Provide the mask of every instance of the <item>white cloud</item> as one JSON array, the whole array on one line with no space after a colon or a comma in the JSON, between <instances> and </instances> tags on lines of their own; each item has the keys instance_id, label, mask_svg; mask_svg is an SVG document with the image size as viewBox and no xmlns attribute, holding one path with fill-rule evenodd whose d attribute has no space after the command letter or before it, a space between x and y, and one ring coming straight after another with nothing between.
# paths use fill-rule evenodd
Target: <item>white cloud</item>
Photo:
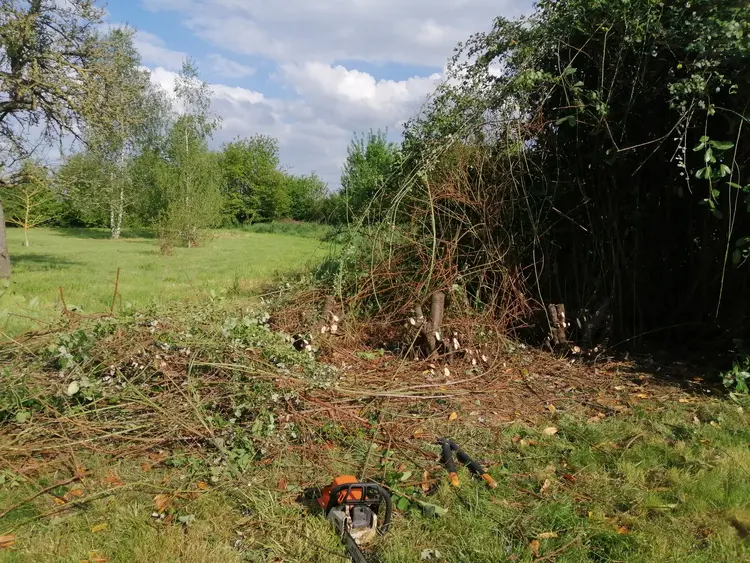
<instances>
[{"instance_id":1,"label":"white cloud","mask_svg":"<svg viewBox=\"0 0 750 563\"><path fill-rule=\"evenodd\" d=\"M185 25L209 43L239 54L265 56L280 62L311 60L329 63L338 60L359 60L379 63L392 62L442 67L456 44L475 32L487 30L497 15L514 16L530 10L532 0L315 0L286 0L282 2L235 0L143 0L149 9L177 12Z\"/></svg>"},{"instance_id":2,"label":"white cloud","mask_svg":"<svg viewBox=\"0 0 750 563\"><path fill-rule=\"evenodd\" d=\"M183 52L168 49L159 37L151 33L143 31L137 31L134 37L134 45L141 55L144 64L151 66L160 66L172 70L179 69L187 55Z\"/></svg>"},{"instance_id":3,"label":"white cloud","mask_svg":"<svg viewBox=\"0 0 750 563\"><path fill-rule=\"evenodd\" d=\"M255 73L255 69L242 64L227 58L219 54L211 54L207 57L210 69L218 75L223 77L236 79L250 76Z\"/></svg>"},{"instance_id":4,"label":"white cloud","mask_svg":"<svg viewBox=\"0 0 750 563\"><path fill-rule=\"evenodd\" d=\"M301 96L291 99L270 98L262 93L245 88L220 84L211 84L213 111L222 117L222 129L215 135L214 144L219 145L238 136L245 137L260 133L279 138L282 161L300 174L316 170L333 188L338 185L340 168L345 158L347 145L354 131L363 132L373 128L387 128L392 131L398 130L402 122L410 117L432 90L439 75L424 78L416 77L404 81L376 80L368 73L315 63L291 65L283 67L283 76ZM174 88L176 73L158 66L151 74L152 81L171 94Z\"/></svg>"},{"instance_id":5,"label":"white cloud","mask_svg":"<svg viewBox=\"0 0 750 563\"><path fill-rule=\"evenodd\" d=\"M238 136L246 137L260 132L279 138L282 161L301 174L315 170L333 186L337 186L348 143L354 133L379 128L400 133L402 123L417 112L442 77L437 73L400 80L376 79L372 74L356 69L356 60L381 65L381 74L388 76L389 64L414 65L443 70L457 43L477 32L488 30L496 16L512 17L530 11L533 0L291 0L276 3L258 0L141 0L148 9L166 11L196 36L204 53L204 67L220 77L222 84L213 84L213 110L223 117L223 126L216 136L217 145ZM143 34L138 48L154 70L153 79L171 92L174 85L174 73L184 54L171 51L153 35ZM244 63L243 57L270 59L273 79L286 91L296 95L274 95L241 87L243 80L255 71ZM234 60L215 53L217 49L237 55Z\"/></svg>"}]
</instances>

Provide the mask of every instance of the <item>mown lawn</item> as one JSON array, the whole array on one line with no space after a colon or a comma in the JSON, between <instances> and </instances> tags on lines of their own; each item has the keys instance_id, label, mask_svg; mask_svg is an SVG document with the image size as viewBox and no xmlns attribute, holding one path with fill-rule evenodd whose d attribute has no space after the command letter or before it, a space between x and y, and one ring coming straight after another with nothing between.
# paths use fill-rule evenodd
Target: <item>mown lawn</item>
<instances>
[{"instance_id":1,"label":"mown lawn","mask_svg":"<svg viewBox=\"0 0 750 563\"><path fill-rule=\"evenodd\" d=\"M13 266L13 280L9 288L0 287L0 331L10 337L26 330L44 328L45 323L56 319L61 305L59 291L61 286L67 306L87 313L106 312L111 306L117 269L120 268L118 308L142 308L171 301L220 298L226 295L248 295L277 274L299 269L326 254L329 245L314 238L271 233L258 233L238 231L217 231L214 238L201 247L192 249L176 248L171 256L160 256L158 242L149 231L126 231L122 240L109 240L107 231L98 229L36 229L30 232L30 248L22 246L23 234L20 229L9 229L9 245Z\"/></svg>"}]
</instances>

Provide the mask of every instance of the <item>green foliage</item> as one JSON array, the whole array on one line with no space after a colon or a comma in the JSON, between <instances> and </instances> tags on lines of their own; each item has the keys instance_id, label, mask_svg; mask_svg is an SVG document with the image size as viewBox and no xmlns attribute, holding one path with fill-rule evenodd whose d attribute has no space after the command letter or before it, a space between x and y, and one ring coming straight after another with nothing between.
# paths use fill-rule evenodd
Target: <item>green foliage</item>
<instances>
[{"instance_id":1,"label":"green foliage","mask_svg":"<svg viewBox=\"0 0 750 563\"><path fill-rule=\"evenodd\" d=\"M750 393L750 356L746 356L734 361L731 370L722 374L723 383L726 387L741 393Z\"/></svg>"},{"instance_id":2,"label":"green foliage","mask_svg":"<svg viewBox=\"0 0 750 563\"><path fill-rule=\"evenodd\" d=\"M288 204L285 197L279 194L282 188L282 176L279 170L278 140L264 135L257 135L247 139L238 139L224 146L221 158L221 165L224 178L223 190L225 199L224 212L233 223L251 223L257 220L269 220L284 216L284 206Z\"/></svg>"},{"instance_id":3,"label":"green foliage","mask_svg":"<svg viewBox=\"0 0 750 563\"><path fill-rule=\"evenodd\" d=\"M300 221L311 221L326 222L327 219L323 202L327 195L327 185L314 172L308 175L301 176L287 175L286 180L286 190L289 196L290 201L289 218Z\"/></svg>"},{"instance_id":4,"label":"green foliage","mask_svg":"<svg viewBox=\"0 0 750 563\"><path fill-rule=\"evenodd\" d=\"M496 304L499 314L508 315L505 289L496 290L507 274L492 278L500 268L518 269L529 286L526 297L564 303L570 312L610 304L614 333L630 342L645 333L682 342L681 332L715 323L729 330L740 330L750 315L745 295L749 272L746 266L746 238L750 232L750 199L744 186L748 170L747 110L750 88L750 4L739 0L698 0L693 2L541 0L532 15L518 20L496 19L491 32L476 34L459 47L446 80L425 109L406 126L404 188L390 217L404 217L441 245L430 246L417 238L411 247L422 272L450 272L432 283L449 288L466 269L462 285L486 286L482 301Z\"/></svg>"},{"instance_id":5,"label":"green foliage","mask_svg":"<svg viewBox=\"0 0 750 563\"><path fill-rule=\"evenodd\" d=\"M369 222L376 222L382 219L391 202L397 188L398 173L401 161L400 146L387 140L387 133L379 130L352 139L348 148L347 159L343 167L341 179L342 191L347 209L348 220L352 221L364 217Z\"/></svg>"},{"instance_id":6,"label":"green foliage","mask_svg":"<svg viewBox=\"0 0 750 563\"><path fill-rule=\"evenodd\" d=\"M210 114L210 90L206 83L199 80L197 70L190 61L185 61L176 83L175 92L184 109L173 125L166 143L166 163L161 169L157 181L165 195L166 208L159 222L160 238L172 241L182 246L191 247L197 246L205 236L205 230L219 226L222 203L220 169L218 155L208 150L207 141L219 124L219 120Z\"/></svg>"},{"instance_id":7,"label":"green foliage","mask_svg":"<svg viewBox=\"0 0 750 563\"><path fill-rule=\"evenodd\" d=\"M24 245L29 247L28 230L49 222L56 214L58 210L58 203L51 189L51 179L47 168L31 160L27 160L23 164L20 171L14 178L13 182L0 187L0 199L5 211L5 222L24 229Z\"/></svg>"}]
</instances>

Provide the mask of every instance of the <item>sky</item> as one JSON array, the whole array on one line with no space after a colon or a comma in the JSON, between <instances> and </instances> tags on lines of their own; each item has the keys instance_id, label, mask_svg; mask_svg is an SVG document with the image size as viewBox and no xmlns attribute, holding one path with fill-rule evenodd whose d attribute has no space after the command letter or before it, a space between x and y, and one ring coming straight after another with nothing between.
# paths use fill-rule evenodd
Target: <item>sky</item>
<instances>
[{"instance_id":1,"label":"sky","mask_svg":"<svg viewBox=\"0 0 750 563\"><path fill-rule=\"evenodd\" d=\"M216 147L237 137L265 134L279 139L281 162L294 174L307 174L314 171L334 189L339 187L340 172L351 136L374 129L386 130L397 140L404 122L420 109L441 78L455 46L473 33L489 30L496 16L514 17L531 10L531 0L278 0L109 0L107 6L109 24L127 24L138 30L134 40L144 63L152 72L152 81L171 91L176 73L187 55L197 62L202 79L212 86L212 110L222 118L222 128L214 136L213 143Z\"/></svg>"}]
</instances>

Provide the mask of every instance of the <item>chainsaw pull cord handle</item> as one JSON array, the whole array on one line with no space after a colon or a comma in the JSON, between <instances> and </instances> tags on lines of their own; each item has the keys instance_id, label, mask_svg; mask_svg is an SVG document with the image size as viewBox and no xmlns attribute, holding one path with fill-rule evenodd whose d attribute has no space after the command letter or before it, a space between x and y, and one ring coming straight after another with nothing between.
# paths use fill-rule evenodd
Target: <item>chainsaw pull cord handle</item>
<instances>
[{"instance_id":1,"label":"chainsaw pull cord handle","mask_svg":"<svg viewBox=\"0 0 750 563\"><path fill-rule=\"evenodd\" d=\"M379 506L382 501L385 505L385 511L381 525L376 529L381 536L386 533L390 525L392 514L392 504L390 495L383 487L376 483L351 483L337 486L331 490L328 504L325 510L326 517L332 509L342 504L351 506L362 505L370 506L375 505ZM368 497L368 491L377 491L377 498ZM361 491L361 496L359 499L353 497L352 491ZM343 501L339 500L345 490L346 492L343 496Z\"/></svg>"}]
</instances>

